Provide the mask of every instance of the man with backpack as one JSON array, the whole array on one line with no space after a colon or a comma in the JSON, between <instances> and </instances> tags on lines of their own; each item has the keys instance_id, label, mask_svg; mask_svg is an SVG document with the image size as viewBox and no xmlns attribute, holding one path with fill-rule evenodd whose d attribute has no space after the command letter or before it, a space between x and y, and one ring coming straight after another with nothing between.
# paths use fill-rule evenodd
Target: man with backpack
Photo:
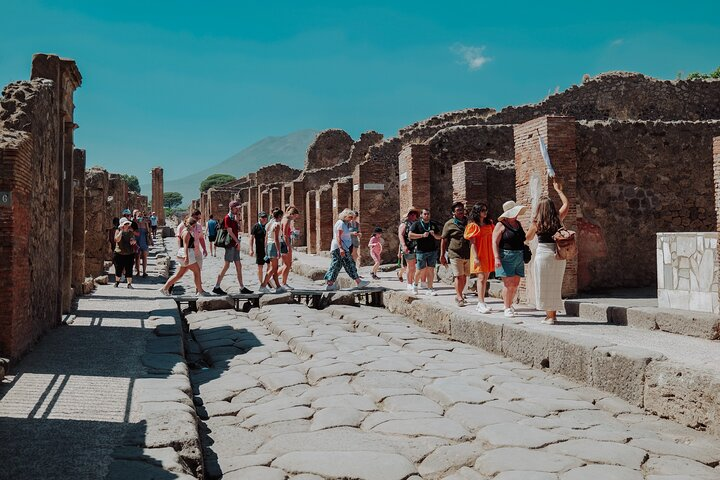
<instances>
[{"instance_id":1,"label":"man with backpack","mask_svg":"<svg viewBox=\"0 0 720 480\"><path fill-rule=\"evenodd\" d=\"M409 238L409 233L412 225L417 221L419 214L418 210L414 208L410 208L405 218L398 228L398 237L400 241L401 259L407 266L407 290L415 294L419 293L414 282L416 262L415 247L415 241Z\"/></svg>"},{"instance_id":2,"label":"man with backpack","mask_svg":"<svg viewBox=\"0 0 720 480\"><path fill-rule=\"evenodd\" d=\"M214 288L213 293L220 295L226 295L226 293L221 287L221 282L231 263L234 263L241 293L246 295L253 292L245 287L242 276L242 266L240 258L240 248L239 225L236 219L239 214L240 207L240 203L236 201L232 201L229 205L229 212L224 218L222 224L222 228L226 230L231 239L230 245L225 246L224 265L219 274Z\"/></svg>"}]
</instances>

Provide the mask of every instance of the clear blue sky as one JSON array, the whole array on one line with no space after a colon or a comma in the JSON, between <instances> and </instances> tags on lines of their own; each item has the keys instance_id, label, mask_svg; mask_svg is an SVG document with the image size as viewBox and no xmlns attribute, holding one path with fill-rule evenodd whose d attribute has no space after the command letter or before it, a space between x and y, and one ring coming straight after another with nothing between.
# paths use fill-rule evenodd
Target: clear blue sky
<instances>
[{"instance_id":1,"label":"clear blue sky","mask_svg":"<svg viewBox=\"0 0 720 480\"><path fill-rule=\"evenodd\" d=\"M441 112L472 107L495 107L539 101L558 86L561 90L580 81L584 72L593 75L609 70L630 70L672 80L680 72L714 70L720 63L720 2L701 1L687 2L566 2L397 1L393 2L178 1L108 2L92 0L55 1L3 0L0 6L3 22L0 32L0 84L28 77L33 52L56 53L76 60L85 80L76 96L77 146L88 149L88 165L100 164L113 171L135 173L146 184L151 166L164 165L167 179L181 177L221 161L265 136L285 134L300 129L343 128L356 138L363 131L373 129L390 136L406 125Z\"/></svg>"}]
</instances>

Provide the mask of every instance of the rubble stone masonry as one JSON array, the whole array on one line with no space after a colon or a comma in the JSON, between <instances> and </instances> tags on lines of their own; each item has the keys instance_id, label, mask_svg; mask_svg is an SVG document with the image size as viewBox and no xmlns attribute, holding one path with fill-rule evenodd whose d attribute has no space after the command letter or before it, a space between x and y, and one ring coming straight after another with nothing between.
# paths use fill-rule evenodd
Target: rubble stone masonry
<instances>
[{"instance_id":1,"label":"rubble stone masonry","mask_svg":"<svg viewBox=\"0 0 720 480\"><path fill-rule=\"evenodd\" d=\"M165 225L164 194L164 170L160 167L156 167L151 170L151 190L152 206L151 210L155 212L158 219L158 226L161 227Z\"/></svg>"},{"instance_id":2,"label":"rubble stone masonry","mask_svg":"<svg viewBox=\"0 0 720 480\"><path fill-rule=\"evenodd\" d=\"M306 233L306 237L307 253L317 253L316 247L317 245L317 234L316 223L317 219L316 210L316 191L313 190L306 193L305 207L306 217L305 227Z\"/></svg>"},{"instance_id":3,"label":"rubble stone masonry","mask_svg":"<svg viewBox=\"0 0 720 480\"><path fill-rule=\"evenodd\" d=\"M85 268L86 274L94 277L100 275L103 271L103 262L109 259L111 252L111 248L107 229L112 228L112 218L119 215L109 215L107 206L108 202L109 177L107 171L101 168L91 168L85 172L85 189L86 221L87 229L85 237Z\"/></svg>"},{"instance_id":4,"label":"rubble stone masonry","mask_svg":"<svg viewBox=\"0 0 720 480\"><path fill-rule=\"evenodd\" d=\"M352 177L343 177L332 183L332 217L335 219L339 218L339 213L346 208L353 209L352 199L353 199L352 191L353 187L352 181Z\"/></svg>"},{"instance_id":5,"label":"rubble stone masonry","mask_svg":"<svg viewBox=\"0 0 720 480\"><path fill-rule=\"evenodd\" d=\"M399 154L399 187L400 209L403 214L413 207L418 208L430 208L431 202L430 189L431 191L430 158L430 150L428 146L424 144L411 144L404 147Z\"/></svg>"},{"instance_id":6,"label":"rubble stone masonry","mask_svg":"<svg viewBox=\"0 0 720 480\"><path fill-rule=\"evenodd\" d=\"M716 218L716 227L715 232L717 232L720 240L720 136L713 137L713 168L714 190L714 194ZM718 278L720 270L720 255L715 254L715 284L720 283L720 278Z\"/></svg>"},{"instance_id":7,"label":"rubble stone masonry","mask_svg":"<svg viewBox=\"0 0 720 480\"><path fill-rule=\"evenodd\" d=\"M322 168L333 167L349 158L354 142L351 136L344 131L339 129L330 129L319 133L314 141L308 148L305 166L306 171Z\"/></svg>"},{"instance_id":8,"label":"rubble stone masonry","mask_svg":"<svg viewBox=\"0 0 720 480\"><path fill-rule=\"evenodd\" d=\"M333 216L332 187L327 185L321 189L316 191L315 204L315 216L316 244L315 252L329 251L333 233L333 226L337 219Z\"/></svg>"},{"instance_id":9,"label":"rubble stone masonry","mask_svg":"<svg viewBox=\"0 0 720 480\"><path fill-rule=\"evenodd\" d=\"M85 150L79 149L73 150L73 207L72 252L73 257L72 268L72 288L77 294L82 293L82 285L85 279L85 241L86 219L85 178L86 154Z\"/></svg>"}]
</instances>

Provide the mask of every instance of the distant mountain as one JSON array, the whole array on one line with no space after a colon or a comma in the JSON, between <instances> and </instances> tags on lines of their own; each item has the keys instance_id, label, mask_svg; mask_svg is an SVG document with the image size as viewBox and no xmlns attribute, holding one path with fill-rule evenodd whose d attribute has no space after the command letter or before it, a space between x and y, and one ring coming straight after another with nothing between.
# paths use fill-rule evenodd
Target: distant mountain
<instances>
[{"instance_id":1,"label":"distant mountain","mask_svg":"<svg viewBox=\"0 0 720 480\"><path fill-rule=\"evenodd\" d=\"M283 163L294 168L303 169L307 148L314 140L319 131L308 129L294 132L284 136L269 136L251 145L225 160L213 166L179 179L165 181L164 190L180 192L183 196L183 205L189 205L191 200L199 198L199 187L201 182L210 175L216 173L228 174L239 177L255 171L264 166L277 163ZM151 184L145 184L141 186L142 192L151 192Z\"/></svg>"}]
</instances>

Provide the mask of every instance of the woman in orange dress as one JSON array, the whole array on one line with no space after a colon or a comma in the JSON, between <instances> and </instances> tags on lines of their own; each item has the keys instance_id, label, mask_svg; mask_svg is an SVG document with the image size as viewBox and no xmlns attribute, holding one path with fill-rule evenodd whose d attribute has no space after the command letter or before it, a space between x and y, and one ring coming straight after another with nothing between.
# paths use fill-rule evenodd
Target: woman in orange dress
<instances>
[{"instance_id":1,"label":"woman in orange dress","mask_svg":"<svg viewBox=\"0 0 720 480\"><path fill-rule=\"evenodd\" d=\"M478 298L477 311L480 313L490 313L491 309L486 305L485 301L486 287L489 274L494 270L494 257L492 245L492 236L494 224L488 216L488 208L486 204L480 203L474 205L468 217L468 222L463 236L470 241L471 246L470 269L470 274L476 274L477 278L477 288Z\"/></svg>"}]
</instances>

